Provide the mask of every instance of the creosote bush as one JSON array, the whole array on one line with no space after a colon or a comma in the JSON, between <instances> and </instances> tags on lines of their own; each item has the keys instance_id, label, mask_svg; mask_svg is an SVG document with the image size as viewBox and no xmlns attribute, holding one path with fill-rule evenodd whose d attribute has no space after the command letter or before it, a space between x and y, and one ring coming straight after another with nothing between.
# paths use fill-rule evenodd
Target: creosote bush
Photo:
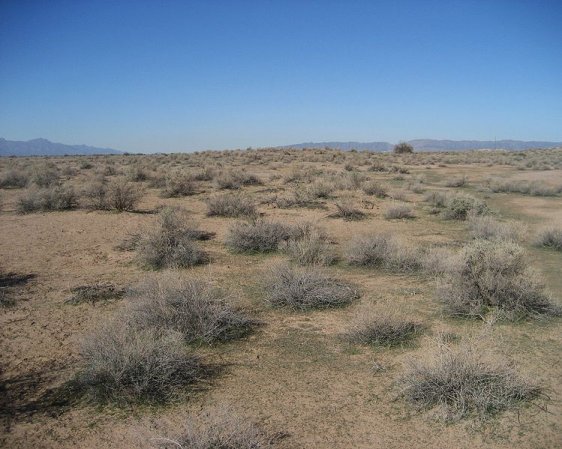
<instances>
[{"instance_id":1,"label":"creosote bush","mask_svg":"<svg viewBox=\"0 0 562 449\"><path fill-rule=\"evenodd\" d=\"M371 267L378 267L394 271L400 271L407 272L416 270L420 268L422 264L420 252L417 248L389 234L373 234L375 235L357 236L352 239L347 248L345 257L349 265Z\"/></svg>"},{"instance_id":2,"label":"creosote bush","mask_svg":"<svg viewBox=\"0 0 562 449\"><path fill-rule=\"evenodd\" d=\"M207 263L209 259L208 254L200 248L194 240L201 239L202 232L185 222L175 209L167 208L160 213L156 227L142 235L136 246L138 262L147 268L156 270L164 268L184 268Z\"/></svg>"},{"instance_id":3,"label":"creosote bush","mask_svg":"<svg viewBox=\"0 0 562 449\"><path fill-rule=\"evenodd\" d=\"M265 283L266 299L269 304L276 307L287 307L292 309L301 310L320 308L340 307L348 304L359 297L359 293L353 285L332 277L327 273L317 268L294 268L287 264L280 264L271 268L267 274Z\"/></svg>"},{"instance_id":4,"label":"creosote bush","mask_svg":"<svg viewBox=\"0 0 562 449\"><path fill-rule=\"evenodd\" d=\"M455 348L442 345L432 359L416 360L411 361L409 368L402 379L405 398L412 404L421 409L439 408L443 418L448 421L455 421L466 417L473 416L483 419L508 409L517 407L520 403L538 398L541 393L541 388L520 377L513 367L485 354L481 349L473 345L466 344Z\"/></svg>"},{"instance_id":5,"label":"creosote bush","mask_svg":"<svg viewBox=\"0 0 562 449\"><path fill-rule=\"evenodd\" d=\"M535 246L544 247L550 248L558 251L562 251L562 228L550 227L551 228L546 228L540 231L539 232L534 242Z\"/></svg>"},{"instance_id":6,"label":"creosote bush","mask_svg":"<svg viewBox=\"0 0 562 449\"><path fill-rule=\"evenodd\" d=\"M124 180L115 180L108 184L106 193L105 195L107 207L110 209L116 210L120 212L127 211L134 211L142 195L142 191L135 185Z\"/></svg>"},{"instance_id":7,"label":"creosote bush","mask_svg":"<svg viewBox=\"0 0 562 449\"><path fill-rule=\"evenodd\" d=\"M142 401L157 402L165 402L174 398L181 388L194 383L201 378L202 368L199 358L186 348L181 334L153 329L138 330L131 327L129 323L116 321L102 327L94 333L84 338L81 347L82 369L77 378L79 384L90 399L96 402L130 403Z\"/></svg>"},{"instance_id":8,"label":"creosote bush","mask_svg":"<svg viewBox=\"0 0 562 449\"><path fill-rule=\"evenodd\" d=\"M240 222L236 223L230 228L225 242L228 248L235 252L269 252L276 251L281 243L289 239L291 232L290 227L277 222L266 221L262 219L259 219L248 222Z\"/></svg>"},{"instance_id":9,"label":"creosote bush","mask_svg":"<svg viewBox=\"0 0 562 449\"><path fill-rule=\"evenodd\" d=\"M402 316L394 310L380 309L373 312L361 313L356 319L354 324L348 331L345 336L351 342L362 344L391 347L403 345L411 341L422 332L423 326L419 323Z\"/></svg>"},{"instance_id":10,"label":"creosote bush","mask_svg":"<svg viewBox=\"0 0 562 449\"><path fill-rule=\"evenodd\" d=\"M237 217L244 216L253 217L257 216L257 212L255 204L245 196L238 194L222 194L224 195L219 195L209 198L206 202L208 209L207 215L210 216Z\"/></svg>"},{"instance_id":11,"label":"creosote bush","mask_svg":"<svg viewBox=\"0 0 562 449\"><path fill-rule=\"evenodd\" d=\"M159 278L149 280L133 288L129 295L129 303L128 316L130 320L137 328L144 329L152 328L172 330L180 333L186 343L201 343L208 344L227 341L243 337L249 333L258 322L250 318L233 306L234 298L208 282L196 279L182 279L177 276L170 275Z\"/></svg>"},{"instance_id":12,"label":"creosote bush","mask_svg":"<svg viewBox=\"0 0 562 449\"><path fill-rule=\"evenodd\" d=\"M443 303L450 314L458 316L475 317L483 317L489 310L495 310L499 318L511 320L548 315L560 315L560 310L543 291L543 285L538 274L528 266L523 248L512 242L506 241L496 241L476 240L465 246L443 278L437 290L437 297Z\"/></svg>"}]
</instances>

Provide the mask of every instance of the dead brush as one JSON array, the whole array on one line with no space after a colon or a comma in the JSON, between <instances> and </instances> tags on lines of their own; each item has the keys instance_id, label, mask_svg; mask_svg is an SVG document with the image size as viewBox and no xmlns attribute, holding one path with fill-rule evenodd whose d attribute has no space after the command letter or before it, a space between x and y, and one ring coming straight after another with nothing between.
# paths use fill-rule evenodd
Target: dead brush
<instances>
[{"instance_id":1,"label":"dead brush","mask_svg":"<svg viewBox=\"0 0 562 449\"><path fill-rule=\"evenodd\" d=\"M177 268L183 268L208 263L210 258L207 253L199 248L195 240L201 238L201 232L187 223L183 222L177 211L173 209L167 208L160 213L157 226L143 234L136 245L137 259L140 264L148 269Z\"/></svg>"},{"instance_id":2,"label":"dead brush","mask_svg":"<svg viewBox=\"0 0 562 449\"><path fill-rule=\"evenodd\" d=\"M85 285L71 288L71 296L64 301L67 303L73 304L88 303L93 304L100 301L105 301L122 297L125 293L126 289L117 287L110 283L96 283L98 284Z\"/></svg>"},{"instance_id":3,"label":"dead brush","mask_svg":"<svg viewBox=\"0 0 562 449\"><path fill-rule=\"evenodd\" d=\"M281 243L289 239L291 232L290 227L277 222L268 221L261 219L251 221L235 223L229 230L225 243L230 250L236 252L263 252L261 253L276 251Z\"/></svg>"},{"instance_id":4,"label":"dead brush","mask_svg":"<svg viewBox=\"0 0 562 449\"><path fill-rule=\"evenodd\" d=\"M323 230L309 223L302 223L293 227L292 234L285 244L283 249L289 256L294 261L300 265L330 265L336 261L337 257L333 250L329 238Z\"/></svg>"},{"instance_id":5,"label":"dead brush","mask_svg":"<svg viewBox=\"0 0 562 449\"><path fill-rule=\"evenodd\" d=\"M354 237L349 243L346 250L345 258L349 264L353 266L378 267L392 271L405 272L409 272L417 270L422 267L422 256L420 252L417 248L406 242L397 238L391 234L371 234L373 235L358 236Z\"/></svg>"},{"instance_id":6,"label":"dead brush","mask_svg":"<svg viewBox=\"0 0 562 449\"><path fill-rule=\"evenodd\" d=\"M269 304L275 307L286 307L297 310L306 310L310 309L340 307L348 304L360 297L357 289L351 284L332 277L327 273L317 268L293 268L287 264L280 264L271 268L267 274L264 286L267 293L266 300Z\"/></svg>"},{"instance_id":7,"label":"dead brush","mask_svg":"<svg viewBox=\"0 0 562 449\"><path fill-rule=\"evenodd\" d=\"M387 219L412 219L416 217L411 207L405 204L396 204L391 206L390 206L385 210L384 217Z\"/></svg>"},{"instance_id":8,"label":"dead brush","mask_svg":"<svg viewBox=\"0 0 562 449\"><path fill-rule=\"evenodd\" d=\"M269 435L252 422L241 417L227 407L216 407L206 410L198 415L190 417L181 433L166 438L156 437L151 439L151 447L166 449L257 449L276 446L277 441L285 435L282 434Z\"/></svg>"},{"instance_id":9,"label":"dead brush","mask_svg":"<svg viewBox=\"0 0 562 449\"><path fill-rule=\"evenodd\" d=\"M457 347L441 345L429 359L425 355L423 360L412 360L401 380L404 389L403 394L408 401L419 409L431 409L438 408L441 416L448 421L456 421L470 416L485 419L498 413L518 406L522 403L535 400L541 396L542 389L520 376L512 366L489 355L480 348L472 344L463 344Z\"/></svg>"},{"instance_id":10,"label":"dead brush","mask_svg":"<svg viewBox=\"0 0 562 449\"><path fill-rule=\"evenodd\" d=\"M247 197L239 194L222 194L224 195L219 195L209 198L206 202L208 209L207 216L238 217L242 216L255 217L258 215L255 204Z\"/></svg>"},{"instance_id":11,"label":"dead brush","mask_svg":"<svg viewBox=\"0 0 562 449\"><path fill-rule=\"evenodd\" d=\"M423 329L423 326L417 322L400 315L396 310L384 309L379 307L377 311L370 311L358 314L352 327L348 330L344 336L348 341L354 343L377 346L390 347L402 346L410 342L418 336Z\"/></svg>"},{"instance_id":12,"label":"dead brush","mask_svg":"<svg viewBox=\"0 0 562 449\"><path fill-rule=\"evenodd\" d=\"M540 247L550 248L558 251L562 251L562 227L551 227L540 230L534 241L534 245Z\"/></svg>"},{"instance_id":13,"label":"dead brush","mask_svg":"<svg viewBox=\"0 0 562 449\"><path fill-rule=\"evenodd\" d=\"M170 274L165 276L148 280L131 289L128 300L127 318L138 329L161 329L172 330L181 334L185 342L191 344L210 344L238 339L250 333L259 322L250 318L240 310L233 306L234 298L222 290L217 288L210 283L197 279L183 279L176 275Z\"/></svg>"},{"instance_id":14,"label":"dead brush","mask_svg":"<svg viewBox=\"0 0 562 449\"><path fill-rule=\"evenodd\" d=\"M75 380L89 400L100 403L112 403L125 404L143 401L160 403L175 399L184 388L204 378L204 370L199 358L185 347L182 336L177 333L153 329L140 330L132 328L127 322L116 321L105 325L83 339L80 349L81 369Z\"/></svg>"},{"instance_id":15,"label":"dead brush","mask_svg":"<svg viewBox=\"0 0 562 449\"><path fill-rule=\"evenodd\" d=\"M559 316L562 312L561 307L553 302L544 291L544 285L538 273L529 267L523 248L513 242L489 240L475 240L464 247L441 280L436 291L436 296L444 305L448 313L455 316L482 318L491 311L495 312L498 318L513 321L534 317Z\"/></svg>"},{"instance_id":16,"label":"dead brush","mask_svg":"<svg viewBox=\"0 0 562 449\"><path fill-rule=\"evenodd\" d=\"M335 203L336 211L329 216L332 218L342 218L347 221L355 221L365 219L367 216L367 214L354 206L353 204L346 204L341 202Z\"/></svg>"}]
</instances>

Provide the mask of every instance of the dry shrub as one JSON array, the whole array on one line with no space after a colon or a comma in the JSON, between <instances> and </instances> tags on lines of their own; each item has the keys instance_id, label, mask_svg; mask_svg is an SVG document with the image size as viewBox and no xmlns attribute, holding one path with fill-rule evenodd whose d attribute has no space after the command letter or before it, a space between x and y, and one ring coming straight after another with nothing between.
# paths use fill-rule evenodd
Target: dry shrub
<instances>
[{"instance_id":1,"label":"dry shrub","mask_svg":"<svg viewBox=\"0 0 562 449\"><path fill-rule=\"evenodd\" d=\"M324 199L328 199L334 191L335 187L333 183L323 179L319 179L306 187L305 191L310 199L317 199L319 198Z\"/></svg>"},{"instance_id":2,"label":"dry shrub","mask_svg":"<svg viewBox=\"0 0 562 449\"><path fill-rule=\"evenodd\" d=\"M146 181L150 178L149 177L145 170L141 167L137 165L133 165L127 170L126 175L127 180L133 182L139 182Z\"/></svg>"},{"instance_id":3,"label":"dry shrub","mask_svg":"<svg viewBox=\"0 0 562 449\"><path fill-rule=\"evenodd\" d=\"M360 210L356 208L353 204L348 204L339 202L335 204L336 208L336 212L335 212L329 216L335 218L343 218L344 220L351 221L361 220L366 218L367 214Z\"/></svg>"},{"instance_id":4,"label":"dry shrub","mask_svg":"<svg viewBox=\"0 0 562 449\"><path fill-rule=\"evenodd\" d=\"M363 192L368 195L373 195L379 198L384 198L388 196L387 194L387 190L384 186L379 183L375 181L373 181L366 183L363 187Z\"/></svg>"},{"instance_id":5,"label":"dry shrub","mask_svg":"<svg viewBox=\"0 0 562 449\"><path fill-rule=\"evenodd\" d=\"M72 295L64 301L67 303L74 304L78 304L86 302L92 304L97 302L122 297L125 293L125 289L117 287L109 283L96 283L98 284L80 286L72 288L71 291Z\"/></svg>"},{"instance_id":6,"label":"dry shrub","mask_svg":"<svg viewBox=\"0 0 562 449\"><path fill-rule=\"evenodd\" d=\"M276 438L268 435L252 422L242 418L227 408L213 408L195 417L191 417L180 434L164 438L152 438L155 447L167 449L257 449L275 446Z\"/></svg>"},{"instance_id":7,"label":"dry shrub","mask_svg":"<svg viewBox=\"0 0 562 449\"><path fill-rule=\"evenodd\" d=\"M19 198L17 202L17 209L19 213L29 213L37 211L59 211L75 209L78 205L78 198L72 187L64 186L56 186L56 187L37 189L31 189Z\"/></svg>"},{"instance_id":8,"label":"dry shrub","mask_svg":"<svg viewBox=\"0 0 562 449\"><path fill-rule=\"evenodd\" d=\"M184 221L178 212L170 207L161 211L156 228L148 232L140 238L136 248L137 252L137 257L141 265L151 269L174 268L183 268L203 264L209 261L208 254L199 248L194 240L200 239L201 232Z\"/></svg>"},{"instance_id":9,"label":"dry shrub","mask_svg":"<svg viewBox=\"0 0 562 449\"><path fill-rule=\"evenodd\" d=\"M109 206L107 198L107 187L105 179L101 178L102 179L97 179L85 185L82 191L82 196L84 199L87 207L94 210L104 210L109 209Z\"/></svg>"},{"instance_id":10,"label":"dry shrub","mask_svg":"<svg viewBox=\"0 0 562 449\"><path fill-rule=\"evenodd\" d=\"M474 415L482 419L517 406L522 402L534 400L540 396L541 389L521 377L512 366L486 354L481 348L472 344L465 344L459 347L440 346L432 357L423 356L423 360L413 360L402 380L404 394L408 401L421 409L439 408L444 420L453 421Z\"/></svg>"},{"instance_id":11,"label":"dry shrub","mask_svg":"<svg viewBox=\"0 0 562 449\"><path fill-rule=\"evenodd\" d=\"M47 163L42 165L34 167L32 171L31 177L31 181L39 187L46 188L51 187L55 185L59 182L60 178L57 168L54 164Z\"/></svg>"},{"instance_id":12,"label":"dry shrub","mask_svg":"<svg viewBox=\"0 0 562 449\"><path fill-rule=\"evenodd\" d=\"M336 261L336 256L333 251L328 236L321 229L309 223L302 223L294 227L292 231L292 235L286 243L284 249L291 259L301 265L329 265Z\"/></svg>"},{"instance_id":13,"label":"dry shrub","mask_svg":"<svg viewBox=\"0 0 562 449\"><path fill-rule=\"evenodd\" d=\"M523 226L515 222L500 222L491 216L479 216L469 215L468 220L468 226L472 238L490 240L500 240L518 242L521 238L525 231Z\"/></svg>"},{"instance_id":14,"label":"dry shrub","mask_svg":"<svg viewBox=\"0 0 562 449\"><path fill-rule=\"evenodd\" d=\"M424 271L432 275L439 275L443 274L449 270L451 265L454 261L455 254L451 249L440 247L431 247L424 252L421 258L421 266Z\"/></svg>"},{"instance_id":15,"label":"dry shrub","mask_svg":"<svg viewBox=\"0 0 562 449\"><path fill-rule=\"evenodd\" d=\"M202 370L199 358L186 348L181 334L153 329L138 330L131 327L128 323L117 321L104 326L92 334L83 339L81 346L82 369L77 378L79 385L92 400L102 403L106 402L129 403L141 401L165 402L174 398L180 389L200 379Z\"/></svg>"},{"instance_id":16,"label":"dry shrub","mask_svg":"<svg viewBox=\"0 0 562 449\"><path fill-rule=\"evenodd\" d=\"M450 314L457 316L482 317L490 310L495 310L499 318L510 320L548 315L560 315L560 310L543 291L544 287L537 273L528 266L523 248L512 242L498 241L475 240L464 248L446 273L437 290L437 297L443 303Z\"/></svg>"},{"instance_id":17,"label":"dry shrub","mask_svg":"<svg viewBox=\"0 0 562 449\"><path fill-rule=\"evenodd\" d=\"M142 195L142 191L135 185L124 180L115 180L108 184L105 196L106 208L115 210L120 212L127 211L134 211Z\"/></svg>"},{"instance_id":18,"label":"dry shrub","mask_svg":"<svg viewBox=\"0 0 562 449\"><path fill-rule=\"evenodd\" d=\"M449 195L445 203L445 207L442 214L445 219L466 220L471 215L485 215L491 212L485 202L468 194L455 194L453 195Z\"/></svg>"},{"instance_id":19,"label":"dry shrub","mask_svg":"<svg viewBox=\"0 0 562 449\"><path fill-rule=\"evenodd\" d=\"M468 183L468 179L466 175L462 175L462 176L455 177L450 179L446 181L445 185L448 187L463 187L467 185Z\"/></svg>"},{"instance_id":20,"label":"dry shrub","mask_svg":"<svg viewBox=\"0 0 562 449\"><path fill-rule=\"evenodd\" d=\"M409 272L419 269L422 263L421 255L419 250L408 243L401 240L389 234L374 234L376 235L358 236L353 238L349 244L346 253L346 260L350 265L372 267L379 267L393 271Z\"/></svg>"},{"instance_id":21,"label":"dry shrub","mask_svg":"<svg viewBox=\"0 0 562 449\"><path fill-rule=\"evenodd\" d=\"M562 228L550 227L551 228L546 228L540 231L534 241L535 246L551 248L562 252Z\"/></svg>"},{"instance_id":22,"label":"dry shrub","mask_svg":"<svg viewBox=\"0 0 562 449\"><path fill-rule=\"evenodd\" d=\"M139 329L161 329L172 330L180 333L187 344L200 343L209 344L237 339L247 335L258 322L248 317L241 311L233 307L234 298L211 284L198 279L182 279L174 274L156 279L149 280L131 289L128 313L129 320Z\"/></svg>"},{"instance_id":23,"label":"dry shrub","mask_svg":"<svg viewBox=\"0 0 562 449\"><path fill-rule=\"evenodd\" d=\"M193 195L196 193L195 185L190 175L185 173L175 173L170 175L165 178L165 189L161 192L161 196L165 198L175 198Z\"/></svg>"},{"instance_id":24,"label":"dry shrub","mask_svg":"<svg viewBox=\"0 0 562 449\"><path fill-rule=\"evenodd\" d=\"M447 194L443 192L437 191L431 191L426 194L424 200L434 207L439 208L445 207L447 200Z\"/></svg>"},{"instance_id":25,"label":"dry shrub","mask_svg":"<svg viewBox=\"0 0 562 449\"><path fill-rule=\"evenodd\" d=\"M410 342L421 333L423 326L419 323L403 316L395 310L383 309L380 308L376 311L363 312L358 315L351 329L347 331L345 338L354 343L390 347L400 346Z\"/></svg>"},{"instance_id":26,"label":"dry shrub","mask_svg":"<svg viewBox=\"0 0 562 449\"><path fill-rule=\"evenodd\" d=\"M327 308L344 306L359 298L359 294L353 285L332 277L327 273L317 268L293 268L287 264L280 264L271 268L266 277L265 286L267 293L266 301L274 307L287 307L292 309L303 310L318 308Z\"/></svg>"},{"instance_id":27,"label":"dry shrub","mask_svg":"<svg viewBox=\"0 0 562 449\"><path fill-rule=\"evenodd\" d=\"M394 205L388 207L385 212L384 215L386 219L411 219L416 217L411 207L405 204L398 204Z\"/></svg>"},{"instance_id":28,"label":"dry shrub","mask_svg":"<svg viewBox=\"0 0 562 449\"><path fill-rule=\"evenodd\" d=\"M257 212L255 204L245 196L238 194L222 194L224 195L219 195L209 198L206 202L208 209L207 215L210 216L236 217L243 216L247 216L252 217L257 216Z\"/></svg>"},{"instance_id":29,"label":"dry shrub","mask_svg":"<svg viewBox=\"0 0 562 449\"><path fill-rule=\"evenodd\" d=\"M517 193L526 195L541 196L554 196L562 192L562 186L555 186L547 184L542 181L534 181L532 182L526 181L492 179L488 181L488 188L493 192L498 192Z\"/></svg>"},{"instance_id":30,"label":"dry shrub","mask_svg":"<svg viewBox=\"0 0 562 449\"><path fill-rule=\"evenodd\" d=\"M267 221L262 219L259 219L248 222L243 222L235 223L229 230L225 243L230 250L237 252L267 252L276 251L281 243L290 237L291 231L289 227L280 223Z\"/></svg>"},{"instance_id":31,"label":"dry shrub","mask_svg":"<svg viewBox=\"0 0 562 449\"><path fill-rule=\"evenodd\" d=\"M234 190L238 189L243 186L254 185L261 185L264 183L255 175L251 174L241 171L228 171L230 172L223 173L219 176L215 178L218 188L223 189L227 189Z\"/></svg>"},{"instance_id":32,"label":"dry shrub","mask_svg":"<svg viewBox=\"0 0 562 449\"><path fill-rule=\"evenodd\" d=\"M10 169L0 175L0 188L22 188L26 187L29 181L29 176L25 173L19 170L15 169Z\"/></svg>"}]
</instances>

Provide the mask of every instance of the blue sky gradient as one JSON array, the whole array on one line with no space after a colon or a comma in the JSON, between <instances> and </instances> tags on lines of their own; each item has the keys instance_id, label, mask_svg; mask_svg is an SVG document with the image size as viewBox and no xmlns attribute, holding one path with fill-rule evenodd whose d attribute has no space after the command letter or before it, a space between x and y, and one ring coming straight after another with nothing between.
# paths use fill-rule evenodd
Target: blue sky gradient
<instances>
[{"instance_id":1,"label":"blue sky gradient","mask_svg":"<svg viewBox=\"0 0 562 449\"><path fill-rule=\"evenodd\" d=\"M562 140L562 0L408 1L140 1L46 1L0 0L0 136L17 141L39 137L70 144L81 143L130 151L155 152L271 146L310 141L396 141L416 138Z\"/></svg>"}]
</instances>

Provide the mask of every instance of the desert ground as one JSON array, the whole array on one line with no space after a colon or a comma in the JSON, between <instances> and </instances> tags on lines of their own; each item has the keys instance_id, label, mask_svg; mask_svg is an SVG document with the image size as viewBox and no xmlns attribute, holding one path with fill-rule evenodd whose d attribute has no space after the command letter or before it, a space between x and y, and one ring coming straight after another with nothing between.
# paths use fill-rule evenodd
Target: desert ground
<instances>
[{"instance_id":1,"label":"desert ground","mask_svg":"<svg viewBox=\"0 0 562 449\"><path fill-rule=\"evenodd\" d=\"M562 317L562 250L562 198L562 149L518 152L484 151L445 153L386 154L324 149L290 150L249 150L171 154L0 159L0 340L0 446L8 448L239 447L314 448L562 448ZM109 392L93 380L104 363L120 363L129 356L122 347L98 349L106 337L123 332L148 332L158 348L162 332L181 332L172 315L151 327L139 318L130 325L129 314L147 312L146 282L165 296L167 286L195 280L226 295L222 305L246 318L245 329L237 335L180 337L184 348L204 367L188 382L159 386L165 393L150 396L121 383ZM465 396L462 382L474 365L453 374L448 395L433 400L412 391L424 367L455 357L476 359L485 373L477 396ZM516 254L517 262L495 271L494 258L480 274L490 288L476 299L486 302L460 312L450 305L464 295L459 259L480 247ZM319 281L310 303L300 303L301 290L282 296L284 273L308 273ZM211 429L220 433L221 426L230 426L255 443L209 445ZM397 335L373 338L359 332L371 318L376 332L385 324L376 317L388 317ZM370 260L363 252L375 236L384 236L387 251ZM193 444L181 439L187 427L193 436ZM171 227L181 244L163 234ZM185 237L183 226L199 232ZM482 262L476 257L467 270Z\"/></svg>"}]
</instances>

